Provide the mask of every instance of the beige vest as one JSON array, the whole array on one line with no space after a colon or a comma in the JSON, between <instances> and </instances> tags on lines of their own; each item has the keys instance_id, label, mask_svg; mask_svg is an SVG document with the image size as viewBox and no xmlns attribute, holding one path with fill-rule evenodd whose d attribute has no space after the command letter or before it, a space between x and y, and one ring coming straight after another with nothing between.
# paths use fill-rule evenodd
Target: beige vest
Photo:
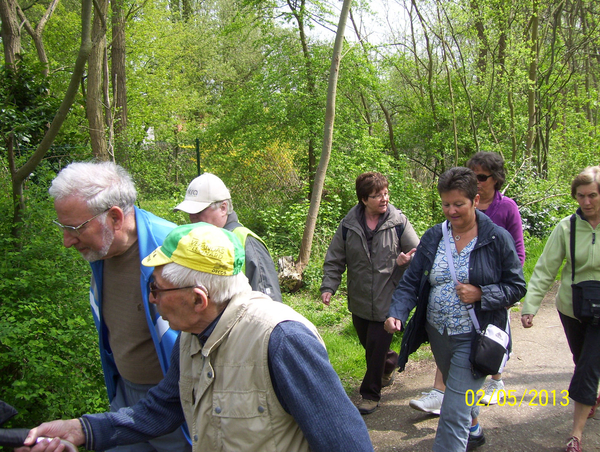
<instances>
[{"instance_id":1,"label":"beige vest","mask_svg":"<svg viewBox=\"0 0 600 452\"><path fill-rule=\"evenodd\" d=\"M303 323L323 342L314 325L285 304L275 302L260 292L248 292L233 297L204 347L201 347L196 335L182 332L180 342L180 398L192 441L194 452L206 451L211 452L224 451L265 452L274 451L289 452L310 450L308 444L300 428L291 415L287 414L277 399L271 381L268 366L268 343L273 328L282 321L291 320Z\"/></svg>"}]
</instances>

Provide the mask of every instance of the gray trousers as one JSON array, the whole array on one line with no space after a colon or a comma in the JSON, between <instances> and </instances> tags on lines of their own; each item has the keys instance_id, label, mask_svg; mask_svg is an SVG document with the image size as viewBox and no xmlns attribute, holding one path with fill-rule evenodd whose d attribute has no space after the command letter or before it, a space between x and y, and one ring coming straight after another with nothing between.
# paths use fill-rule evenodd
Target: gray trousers
<instances>
[{"instance_id":1,"label":"gray trousers","mask_svg":"<svg viewBox=\"0 0 600 452\"><path fill-rule=\"evenodd\" d=\"M178 429L171 433L154 439L147 442L115 447L106 452L191 452L192 449L181 428ZM120 408L132 406L140 400L144 398L146 394L154 385L145 385L135 384L119 377L116 395L110 405L110 412L118 411Z\"/></svg>"},{"instance_id":2,"label":"gray trousers","mask_svg":"<svg viewBox=\"0 0 600 452\"><path fill-rule=\"evenodd\" d=\"M471 350L471 333L448 336L446 330L442 335L427 322L426 327L431 347L436 363L442 374L446 385L433 451L438 452L464 452L466 448L472 419L479 416L479 407L467 405L466 394L468 390L472 390L476 393L482 386L485 378L475 379L472 374L469 358ZM475 401L479 398L475 396Z\"/></svg>"}]
</instances>

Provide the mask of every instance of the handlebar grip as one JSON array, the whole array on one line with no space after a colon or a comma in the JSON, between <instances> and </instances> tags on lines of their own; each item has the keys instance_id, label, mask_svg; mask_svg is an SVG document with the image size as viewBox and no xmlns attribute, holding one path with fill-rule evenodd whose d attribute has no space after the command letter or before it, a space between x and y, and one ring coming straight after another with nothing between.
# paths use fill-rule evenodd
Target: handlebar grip
<instances>
[{"instance_id":1,"label":"handlebar grip","mask_svg":"<svg viewBox=\"0 0 600 452\"><path fill-rule=\"evenodd\" d=\"M10 447L14 448L23 446L24 442L27 437L30 430L28 429L21 428L17 429L0 429L0 446Z\"/></svg>"},{"instance_id":2,"label":"handlebar grip","mask_svg":"<svg viewBox=\"0 0 600 452\"><path fill-rule=\"evenodd\" d=\"M28 435L30 430L22 428L12 429L4 429L0 428L0 446L15 448L19 447L24 446L24 442ZM70 452L78 452L78 448L68 441L60 439L61 443L65 446L65 451ZM50 440L53 438L39 437L36 442L47 439Z\"/></svg>"}]
</instances>

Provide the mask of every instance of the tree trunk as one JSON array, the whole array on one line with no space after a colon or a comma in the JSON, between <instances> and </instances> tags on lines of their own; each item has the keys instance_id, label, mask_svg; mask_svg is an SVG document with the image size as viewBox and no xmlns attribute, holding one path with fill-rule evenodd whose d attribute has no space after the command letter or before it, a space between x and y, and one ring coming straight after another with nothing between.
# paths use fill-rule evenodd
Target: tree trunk
<instances>
[{"instance_id":1,"label":"tree trunk","mask_svg":"<svg viewBox=\"0 0 600 452\"><path fill-rule=\"evenodd\" d=\"M390 146L393 156L397 161L399 158L399 153L395 144L394 131L394 126L391 114L384 104L383 101L376 91L374 90L373 94L378 103L378 104L382 111L388 128L388 135L390 142ZM360 43L366 59L368 60L369 56L364 40L356 23L353 16L352 11L350 11L349 15L356 35ZM373 126L370 117L368 122L369 126L369 135L372 136ZM363 101L365 111L368 117L367 101ZM377 79L377 74L371 74ZM365 98L361 92L361 98ZM369 69L370 73L371 69Z\"/></svg>"},{"instance_id":2,"label":"tree trunk","mask_svg":"<svg viewBox=\"0 0 600 452\"><path fill-rule=\"evenodd\" d=\"M21 50L21 40L20 29L17 16L17 4L16 0L0 0L0 9L1 29L2 43L4 50L4 58L6 66L12 66L16 63L16 59Z\"/></svg>"},{"instance_id":3,"label":"tree trunk","mask_svg":"<svg viewBox=\"0 0 600 452\"><path fill-rule=\"evenodd\" d=\"M12 231L13 236L18 236L20 232L20 223L24 206L22 198L22 185L25 179L33 172L44 156L52 144L62 125L73 103L78 91L80 83L92 45L91 40L91 30L90 24L93 0L82 0L82 8L81 19L82 23L81 44L68 88L57 112L44 137L34 153L22 167L17 170L13 164L11 167L11 177L13 193L13 200L15 208L14 215L15 221Z\"/></svg>"},{"instance_id":4,"label":"tree trunk","mask_svg":"<svg viewBox=\"0 0 600 452\"><path fill-rule=\"evenodd\" d=\"M539 0L534 0L531 22L530 55L529 71L528 82L528 126L526 146L528 157L532 155L537 126L536 121L537 84L537 72L538 50L538 34L539 20L538 16Z\"/></svg>"},{"instance_id":5,"label":"tree trunk","mask_svg":"<svg viewBox=\"0 0 600 452\"><path fill-rule=\"evenodd\" d=\"M105 130L106 126L104 118L103 101L103 66L106 42L106 15L108 3L107 0L95 0L93 27L92 25L92 38L93 46L89 57L88 68L88 82L86 102L86 112L88 121L92 151L96 159L103 161L109 160L108 149Z\"/></svg>"},{"instance_id":6,"label":"tree trunk","mask_svg":"<svg viewBox=\"0 0 600 452\"><path fill-rule=\"evenodd\" d=\"M316 83L313 71L313 65L311 55L309 50L307 38L304 28L304 24L305 6L306 0L301 0L299 10L296 2L291 0L287 0L288 5L297 22L306 70L307 86L308 97L314 106L316 93ZM312 198L312 188L314 184L314 177L316 161L315 148L315 136L313 126L314 121L309 121L309 128L308 155L308 170L309 186L311 190L308 197Z\"/></svg>"},{"instance_id":7,"label":"tree trunk","mask_svg":"<svg viewBox=\"0 0 600 452\"><path fill-rule=\"evenodd\" d=\"M112 32L111 55L111 75L114 105L116 110L115 115L115 132L118 136L125 135L127 124L127 98L126 75L126 49L125 20L123 10L123 0L112 0L111 4L112 12Z\"/></svg>"},{"instance_id":8,"label":"tree trunk","mask_svg":"<svg viewBox=\"0 0 600 452\"><path fill-rule=\"evenodd\" d=\"M327 169L331 153L334 121L335 117L335 107L338 76L345 28L349 10L350 8L351 0L344 0L339 20L333 52L328 85L323 144L320 160L315 176L315 180L309 210L307 217L299 255L296 265L299 274L301 275L308 263L310 258L312 243Z\"/></svg>"},{"instance_id":9,"label":"tree trunk","mask_svg":"<svg viewBox=\"0 0 600 452\"><path fill-rule=\"evenodd\" d=\"M49 74L49 69L48 60L43 42L42 36L45 25L51 16L59 0L52 0L46 10L46 11L34 29L31 25L21 8L17 4L17 12L26 30L31 37L35 45L39 60L44 66L43 74L46 78Z\"/></svg>"}]
</instances>

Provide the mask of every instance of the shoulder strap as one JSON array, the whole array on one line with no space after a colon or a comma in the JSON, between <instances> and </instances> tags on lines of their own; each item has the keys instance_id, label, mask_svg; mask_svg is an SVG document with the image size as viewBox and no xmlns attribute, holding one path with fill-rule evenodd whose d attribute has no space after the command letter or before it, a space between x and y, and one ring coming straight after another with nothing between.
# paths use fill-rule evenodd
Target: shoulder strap
<instances>
[{"instance_id":1,"label":"shoulder strap","mask_svg":"<svg viewBox=\"0 0 600 452\"><path fill-rule=\"evenodd\" d=\"M450 273L456 286L458 283L456 276L454 264L451 250L449 237L448 230L448 221L443 221L442 226L443 237L445 244L445 249ZM474 327L477 333L481 334L480 324L479 323L472 303L467 305L467 310L471 318Z\"/></svg>"},{"instance_id":2,"label":"shoulder strap","mask_svg":"<svg viewBox=\"0 0 600 452\"><path fill-rule=\"evenodd\" d=\"M455 270L450 244L448 230L447 221L442 222L442 228L443 236L445 244L445 248L450 274L456 286L458 283L456 275Z\"/></svg>"},{"instance_id":3,"label":"shoulder strap","mask_svg":"<svg viewBox=\"0 0 600 452\"><path fill-rule=\"evenodd\" d=\"M571 257L572 275L572 282L574 282L575 268L575 247L576 225L576 214L573 214L570 218L570 253Z\"/></svg>"},{"instance_id":4,"label":"shoulder strap","mask_svg":"<svg viewBox=\"0 0 600 452\"><path fill-rule=\"evenodd\" d=\"M402 223L397 225L396 224L395 228L399 243L404 230L404 226Z\"/></svg>"}]
</instances>

